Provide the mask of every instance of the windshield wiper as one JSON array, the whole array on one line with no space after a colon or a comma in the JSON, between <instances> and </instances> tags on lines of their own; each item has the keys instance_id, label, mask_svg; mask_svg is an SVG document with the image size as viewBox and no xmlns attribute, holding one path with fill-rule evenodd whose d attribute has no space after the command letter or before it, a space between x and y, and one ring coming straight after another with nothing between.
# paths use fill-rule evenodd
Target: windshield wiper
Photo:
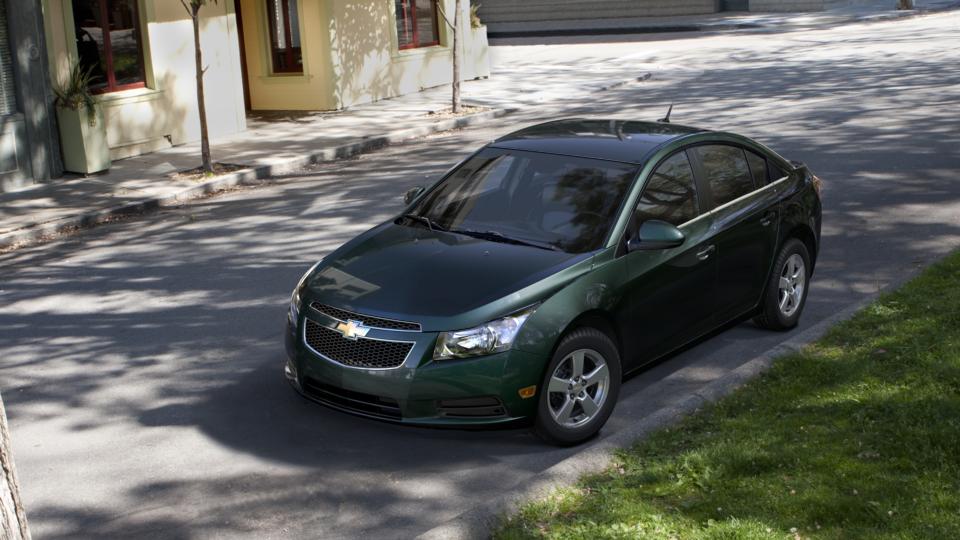
<instances>
[{"instance_id":1,"label":"windshield wiper","mask_svg":"<svg viewBox=\"0 0 960 540\"><path fill-rule=\"evenodd\" d=\"M499 232L490 230L484 231L465 229L450 229L450 232L461 234L477 238L499 242L519 245L523 245L553 251L563 251L554 245L544 242L539 242L530 240L526 240L507 236Z\"/></svg>"},{"instance_id":2,"label":"windshield wiper","mask_svg":"<svg viewBox=\"0 0 960 540\"><path fill-rule=\"evenodd\" d=\"M427 217L422 215L410 213L407 213L400 216L404 218L419 222L425 225L432 231L438 230L442 231L446 231L446 229Z\"/></svg>"}]
</instances>

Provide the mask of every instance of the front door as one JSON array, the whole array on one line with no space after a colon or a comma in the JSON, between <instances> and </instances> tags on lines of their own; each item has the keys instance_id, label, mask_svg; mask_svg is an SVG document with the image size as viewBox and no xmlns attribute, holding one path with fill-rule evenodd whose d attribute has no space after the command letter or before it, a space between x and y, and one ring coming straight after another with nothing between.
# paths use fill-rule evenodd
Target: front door
<instances>
[{"instance_id":1,"label":"front door","mask_svg":"<svg viewBox=\"0 0 960 540\"><path fill-rule=\"evenodd\" d=\"M627 313L623 320L621 331L626 348L625 357L628 369L666 353L709 330L715 303L717 268L716 247L712 239L711 216L701 214L693 171L686 151L678 151L662 161L648 180L633 216L629 234L633 234L644 221L653 219L665 221L679 227L686 237L684 244L676 248L660 250L637 250L626 254L627 280L626 287Z\"/></svg>"},{"instance_id":2,"label":"front door","mask_svg":"<svg viewBox=\"0 0 960 540\"><path fill-rule=\"evenodd\" d=\"M243 90L245 110L250 111L251 107L246 56L241 0L234 0L233 4L236 21L240 58L240 62Z\"/></svg>"}]
</instances>

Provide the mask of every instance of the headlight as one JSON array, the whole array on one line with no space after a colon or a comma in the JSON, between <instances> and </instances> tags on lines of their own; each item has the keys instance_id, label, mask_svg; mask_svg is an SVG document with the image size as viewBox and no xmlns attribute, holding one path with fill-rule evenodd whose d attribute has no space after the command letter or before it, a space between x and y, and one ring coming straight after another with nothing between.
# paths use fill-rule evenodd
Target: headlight
<instances>
[{"instance_id":1,"label":"headlight","mask_svg":"<svg viewBox=\"0 0 960 540\"><path fill-rule=\"evenodd\" d=\"M298 282L292 293L290 303L288 310L288 322L292 325L296 325L299 318L299 312L301 300L301 290L306 280L323 261L322 259L316 263L306 272L303 275Z\"/></svg>"},{"instance_id":2,"label":"headlight","mask_svg":"<svg viewBox=\"0 0 960 540\"><path fill-rule=\"evenodd\" d=\"M529 316L536 310L535 306L514 314L471 329L441 333L438 338L433 357L434 361L485 355L506 351L510 349L520 329Z\"/></svg>"}]
</instances>

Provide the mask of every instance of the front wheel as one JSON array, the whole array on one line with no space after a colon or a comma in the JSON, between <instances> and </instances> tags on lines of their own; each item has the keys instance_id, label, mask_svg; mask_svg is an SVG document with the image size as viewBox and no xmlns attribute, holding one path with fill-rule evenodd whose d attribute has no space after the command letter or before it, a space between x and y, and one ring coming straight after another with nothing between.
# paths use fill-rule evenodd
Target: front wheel
<instances>
[{"instance_id":1,"label":"front wheel","mask_svg":"<svg viewBox=\"0 0 960 540\"><path fill-rule=\"evenodd\" d=\"M805 304L808 291L810 260L808 250L803 242L795 238L791 238L785 243L777 257L772 275L767 285L760 312L754 320L759 327L775 330L789 330L797 325Z\"/></svg>"},{"instance_id":2,"label":"front wheel","mask_svg":"<svg viewBox=\"0 0 960 540\"><path fill-rule=\"evenodd\" d=\"M580 328L563 337L547 368L539 397L535 431L541 438L553 444L564 446L574 445L593 437L606 423L617 401L621 380L621 369L619 353L613 341L604 333L592 328Z\"/></svg>"}]
</instances>

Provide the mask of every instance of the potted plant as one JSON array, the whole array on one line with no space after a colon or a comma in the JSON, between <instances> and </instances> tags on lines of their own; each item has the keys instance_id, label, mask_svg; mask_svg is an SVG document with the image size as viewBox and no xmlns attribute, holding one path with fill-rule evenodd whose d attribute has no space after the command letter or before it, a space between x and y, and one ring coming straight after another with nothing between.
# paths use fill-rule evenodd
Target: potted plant
<instances>
[{"instance_id":1,"label":"potted plant","mask_svg":"<svg viewBox=\"0 0 960 540\"><path fill-rule=\"evenodd\" d=\"M84 69L78 63L72 67L67 83L56 89L56 113L59 127L61 147L65 171L88 174L108 169L111 163L105 125L101 106L89 89L90 83L93 78L90 68Z\"/></svg>"}]
</instances>

